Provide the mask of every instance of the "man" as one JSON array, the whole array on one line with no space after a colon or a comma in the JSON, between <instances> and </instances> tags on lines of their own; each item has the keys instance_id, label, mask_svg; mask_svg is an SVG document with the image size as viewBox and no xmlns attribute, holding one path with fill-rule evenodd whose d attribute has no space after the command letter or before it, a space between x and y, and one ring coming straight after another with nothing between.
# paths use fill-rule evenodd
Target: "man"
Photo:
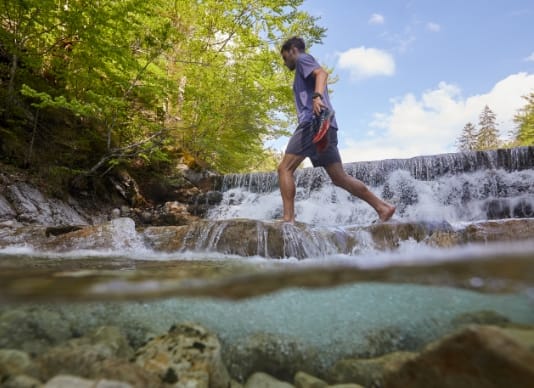
<instances>
[{"instance_id":1,"label":"man","mask_svg":"<svg viewBox=\"0 0 534 388\"><path fill-rule=\"evenodd\" d=\"M306 157L310 158L314 167L321 166L325 168L333 183L365 201L375 209L381 221L388 221L394 213L396 208L376 196L368 189L364 183L350 176L344 171L337 146L337 123L334 116L331 120L330 127L326 134L326 148L320 147L320 152L313 142L314 132L312 128L312 120L321 114L322 110L326 108L333 112L328 93L327 86L328 73L323 69L311 55L305 53L305 43L300 37L292 37L285 42L280 50L285 64L291 71L295 71L293 89L299 124L292 136L286 149L285 155L278 168L279 182L283 205L283 220L291 223L295 222L294 202L296 189L295 188L294 171Z\"/></svg>"}]
</instances>

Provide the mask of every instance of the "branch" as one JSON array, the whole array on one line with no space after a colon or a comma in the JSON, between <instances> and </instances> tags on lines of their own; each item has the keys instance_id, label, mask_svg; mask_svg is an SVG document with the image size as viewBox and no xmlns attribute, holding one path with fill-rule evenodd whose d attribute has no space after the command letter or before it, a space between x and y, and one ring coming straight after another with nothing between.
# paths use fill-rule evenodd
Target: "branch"
<instances>
[{"instance_id":1,"label":"branch","mask_svg":"<svg viewBox=\"0 0 534 388\"><path fill-rule=\"evenodd\" d=\"M99 168L103 165L110 160L114 158L122 158L130 155L129 151L136 149L162 134L168 130L164 128L145 139L136 143L120 148L114 150L103 157L90 169L86 173L82 174L86 176L94 175ZM102 175L102 176L106 174L111 169L107 169Z\"/></svg>"}]
</instances>

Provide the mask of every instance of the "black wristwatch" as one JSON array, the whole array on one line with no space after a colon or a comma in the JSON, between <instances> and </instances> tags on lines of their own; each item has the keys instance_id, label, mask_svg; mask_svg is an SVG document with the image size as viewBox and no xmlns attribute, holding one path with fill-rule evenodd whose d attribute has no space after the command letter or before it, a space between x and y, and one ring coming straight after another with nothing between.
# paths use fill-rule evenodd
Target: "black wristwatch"
<instances>
[{"instance_id":1,"label":"black wristwatch","mask_svg":"<svg viewBox=\"0 0 534 388\"><path fill-rule=\"evenodd\" d=\"M322 94L317 92L314 92L312 98L313 99L317 98L318 96L322 101L323 97Z\"/></svg>"}]
</instances>

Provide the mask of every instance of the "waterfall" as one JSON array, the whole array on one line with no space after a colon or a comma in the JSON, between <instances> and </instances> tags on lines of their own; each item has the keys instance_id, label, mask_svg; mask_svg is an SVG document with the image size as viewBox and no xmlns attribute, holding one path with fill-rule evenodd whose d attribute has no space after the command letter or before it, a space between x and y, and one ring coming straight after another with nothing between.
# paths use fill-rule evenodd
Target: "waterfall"
<instances>
[{"instance_id":1,"label":"waterfall","mask_svg":"<svg viewBox=\"0 0 534 388\"><path fill-rule=\"evenodd\" d=\"M350 175L364 182L376 194L397 206L396 219L414 221L443 220L453 223L470 222L482 220L521 217L534 217L534 146L494 150L444 154L410 158L345 164L344 169ZM298 220L316 225L339 225L368 224L377 218L372 208L343 190L333 186L323 168L304 168L296 171L295 176L297 191L295 206ZM220 205L210 210L208 218L216 220L232 218L245 218L268 220L280 217L282 212L277 173L231 174L224 176L222 183L223 199Z\"/></svg>"}]
</instances>

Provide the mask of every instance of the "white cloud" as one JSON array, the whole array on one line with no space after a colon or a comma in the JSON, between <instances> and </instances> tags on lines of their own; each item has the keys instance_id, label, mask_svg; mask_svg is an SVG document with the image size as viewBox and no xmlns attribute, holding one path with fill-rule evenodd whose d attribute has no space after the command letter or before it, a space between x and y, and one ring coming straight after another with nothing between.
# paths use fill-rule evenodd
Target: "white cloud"
<instances>
[{"instance_id":1,"label":"white cloud","mask_svg":"<svg viewBox=\"0 0 534 388\"><path fill-rule=\"evenodd\" d=\"M529 56L525 58L525 61L529 61L534 62L534 52L531 52L533 53Z\"/></svg>"},{"instance_id":2,"label":"white cloud","mask_svg":"<svg viewBox=\"0 0 534 388\"><path fill-rule=\"evenodd\" d=\"M426 24L426 28L430 31L435 32L439 32L441 30L441 26L438 24L433 22L429 22Z\"/></svg>"},{"instance_id":3,"label":"white cloud","mask_svg":"<svg viewBox=\"0 0 534 388\"><path fill-rule=\"evenodd\" d=\"M363 47L353 48L339 54L338 67L349 71L352 80L358 80L378 76L392 76L395 72L395 63L393 58L388 52L373 48L367 48Z\"/></svg>"},{"instance_id":4,"label":"white cloud","mask_svg":"<svg viewBox=\"0 0 534 388\"><path fill-rule=\"evenodd\" d=\"M374 13L376 14L372 14L368 22L370 24L375 25L379 25L384 24L385 20L384 16L380 14Z\"/></svg>"},{"instance_id":5,"label":"white cloud","mask_svg":"<svg viewBox=\"0 0 534 388\"><path fill-rule=\"evenodd\" d=\"M419 97L410 93L391 101L392 105L390 112L375 114L374 120L369 125L377 135L361 140L347 139L348 146L340 150L344 162L393 158L401 158L449 152L455 152L455 142L465 124L471 122L478 124L479 116L485 105L489 106L496 115L498 127L502 136L506 136L515 126L512 119L519 109L525 105L525 101L521 96L526 95L534 89L534 74L516 73L498 82L489 92L464 98L459 87L442 81L436 88L425 92Z\"/></svg>"}]
</instances>

